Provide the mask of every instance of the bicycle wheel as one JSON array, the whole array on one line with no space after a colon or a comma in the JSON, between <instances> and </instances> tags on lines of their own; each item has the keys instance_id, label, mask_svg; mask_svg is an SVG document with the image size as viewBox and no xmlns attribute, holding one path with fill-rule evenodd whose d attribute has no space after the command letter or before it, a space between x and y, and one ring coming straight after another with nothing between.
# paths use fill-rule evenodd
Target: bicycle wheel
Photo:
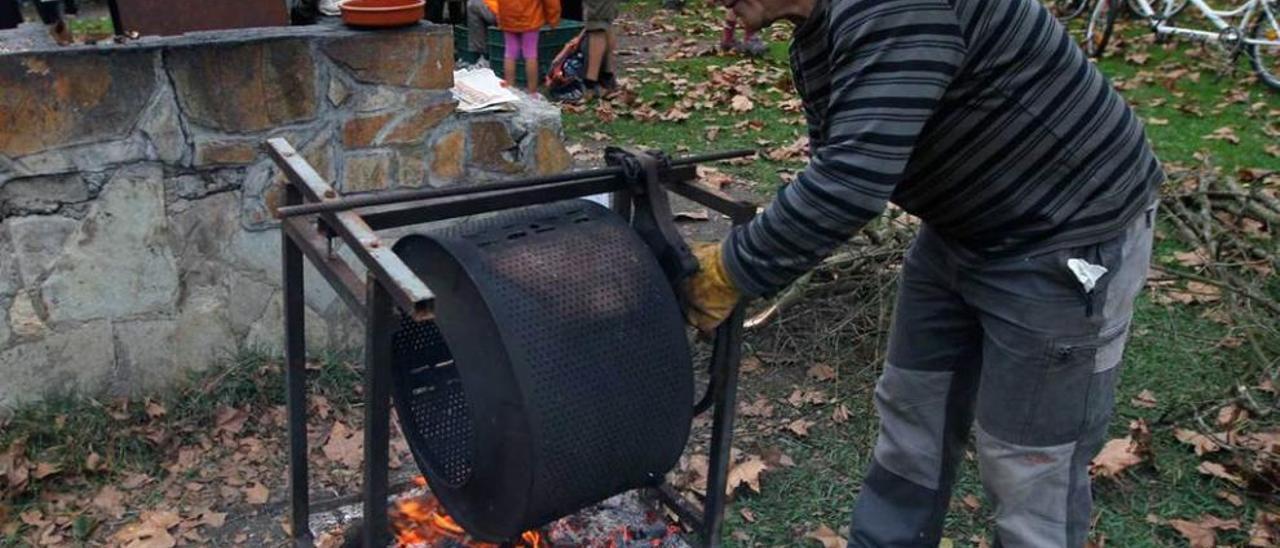
<instances>
[{"instance_id":1,"label":"bicycle wheel","mask_svg":"<svg viewBox=\"0 0 1280 548\"><path fill-rule=\"evenodd\" d=\"M1249 52L1253 66L1260 80L1268 86L1276 90L1280 90L1280 45L1258 44L1251 44ZM1255 20L1251 34L1254 39L1275 42L1280 41L1280 14L1275 13L1278 6L1265 5L1262 11Z\"/></svg>"},{"instance_id":2,"label":"bicycle wheel","mask_svg":"<svg viewBox=\"0 0 1280 548\"><path fill-rule=\"evenodd\" d=\"M1097 0L1087 25L1084 41L1084 50L1087 55L1094 58L1099 58L1104 53L1113 32L1117 8L1119 7L1118 0Z\"/></svg>"},{"instance_id":3,"label":"bicycle wheel","mask_svg":"<svg viewBox=\"0 0 1280 548\"><path fill-rule=\"evenodd\" d=\"M1089 0L1062 0L1054 4L1053 13L1060 21L1065 22L1079 17L1089 6Z\"/></svg>"}]
</instances>

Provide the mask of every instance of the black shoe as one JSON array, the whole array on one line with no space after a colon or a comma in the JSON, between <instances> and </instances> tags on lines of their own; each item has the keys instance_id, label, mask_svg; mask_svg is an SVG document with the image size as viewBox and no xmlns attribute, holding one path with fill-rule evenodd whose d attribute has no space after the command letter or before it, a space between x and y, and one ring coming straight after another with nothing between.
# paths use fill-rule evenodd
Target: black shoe
<instances>
[{"instance_id":1,"label":"black shoe","mask_svg":"<svg viewBox=\"0 0 1280 548\"><path fill-rule=\"evenodd\" d=\"M614 73L610 72L601 73L599 84L606 92L616 91L619 86L617 79Z\"/></svg>"}]
</instances>

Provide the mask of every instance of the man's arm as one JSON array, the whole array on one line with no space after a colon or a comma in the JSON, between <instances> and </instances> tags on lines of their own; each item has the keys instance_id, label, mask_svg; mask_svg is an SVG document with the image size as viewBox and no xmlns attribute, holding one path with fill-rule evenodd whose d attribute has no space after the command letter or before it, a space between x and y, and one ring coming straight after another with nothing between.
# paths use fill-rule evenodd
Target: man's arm
<instances>
[{"instance_id":1,"label":"man's arm","mask_svg":"<svg viewBox=\"0 0 1280 548\"><path fill-rule=\"evenodd\" d=\"M814 148L809 165L755 221L731 234L722 251L730 277L739 290L748 295L771 294L805 272L883 211L908 162L918 137L965 58L965 44L952 8L943 0L832 0L830 26L832 80L826 140Z\"/></svg>"}]
</instances>

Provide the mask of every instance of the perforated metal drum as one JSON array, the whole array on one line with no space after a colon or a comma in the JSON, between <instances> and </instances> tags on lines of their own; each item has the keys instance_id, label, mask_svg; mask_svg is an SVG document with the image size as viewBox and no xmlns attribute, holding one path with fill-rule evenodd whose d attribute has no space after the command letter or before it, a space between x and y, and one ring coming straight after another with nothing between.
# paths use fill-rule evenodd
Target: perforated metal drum
<instances>
[{"instance_id":1,"label":"perforated metal drum","mask_svg":"<svg viewBox=\"0 0 1280 548\"><path fill-rule=\"evenodd\" d=\"M476 537L501 542L624 490L658 483L679 458L689 434L694 394L691 358L677 300L652 253L620 217L592 202L578 200L499 213L488 218L402 238L393 249L437 294L435 323L403 319L394 338L394 400L400 422L418 465L451 516Z\"/></svg>"}]
</instances>

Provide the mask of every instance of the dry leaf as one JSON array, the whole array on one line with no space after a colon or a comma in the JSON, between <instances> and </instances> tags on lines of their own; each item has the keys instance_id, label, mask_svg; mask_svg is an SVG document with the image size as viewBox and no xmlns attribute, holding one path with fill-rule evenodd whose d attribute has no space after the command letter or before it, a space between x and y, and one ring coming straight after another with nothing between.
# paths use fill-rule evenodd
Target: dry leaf
<instances>
[{"instance_id":1,"label":"dry leaf","mask_svg":"<svg viewBox=\"0 0 1280 548\"><path fill-rule=\"evenodd\" d=\"M741 485L747 485L753 492L761 493L760 476L769 466L758 456L750 456L744 461L734 465L729 469L726 487L726 494L730 495Z\"/></svg>"},{"instance_id":2,"label":"dry leaf","mask_svg":"<svg viewBox=\"0 0 1280 548\"><path fill-rule=\"evenodd\" d=\"M1197 248L1191 251L1181 252L1174 252L1174 258L1179 264L1185 267L1199 267L1205 265L1208 261L1208 252L1202 248Z\"/></svg>"},{"instance_id":3,"label":"dry leaf","mask_svg":"<svg viewBox=\"0 0 1280 548\"><path fill-rule=\"evenodd\" d=\"M808 376L818 381L829 381L837 378L837 374L834 368L824 363L818 363L808 368L807 373Z\"/></svg>"},{"instance_id":4,"label":"dry leaf","mask_svg":"<svg viewBox=\"0 0 1280 548\"><path fill-rule=\"evenodd\" d=\"M1187 293L1191 294L1194 301L1201 303L1211 303L1221 300L1221 290L1218 286L1195 281L1187 282Z\"/></svg>"},{"instance_id":5,"label":"dry leaf","mask_svg":"<svg viewBox=\"0 0 1280 548\"><path fill-rule=\"evenodd\" d=\"M740 514L743 518L746 523L754 523L757 519L753 511L748 508L744 507L739 510Z\"/></svg>"},{"instance_id":6,"label":"dry leaf","mask_svg":"<svg viewBox=\"0 0 1280 548\"><path fill-rule=\"evenodd\" d=\"M243 489L246 501L250 504L258 505L265 504L267 501L270 493L267 487L260 483L254 482L251 486Z\"/></svg>"},{"instance_id":7,"label":"dry leaf","mask_svg":"<svg viewBox=\"0 0 1280 548\"><path fill-rule=\"evenodd\" d=\"M1187 429L1177 428L1174 432L1175 437L1181 442L1192 445L1197 456L1218 451L1221 447L1210 437L1195 431Z\"/></svg>"},{"instance_id":8,"label":"dry leaf","mask_svg":"<svg viewBox=\"0 0 1280 548\"><path fill-rule=\"evenodd\" d=\"M60 472L60 466L46 462L37 462L33 476L37 479L43 479Z\"/></svg>"},{"instance_id":9,"label":"dry leaf","mask_svg":"<svg viewBox=\"0 0 1280 548\"><path fill-rule=\"evenodd\" d=\"M753 373L762 369L762 362L755 356L749 356L741 359L740 372L744 374Z\"/></svg>"},{"instance_id":10,"label":"dry leaf","mask_svg":"<svg viewBox=\"0 0 1280 548\"><path fill-rule=\"evenodd\" d=\"M1131 400L1131 404L1136 407L1149 408L1153 408L1157 406L1157 401L1154 393L1149 390L1144 389L1136 396Z\"/></svg>"},{"instance_id":11,"label":"dry leaf","mask_svg":"<svg viewBox=\"0 0 1280 548\"><path fill-rule=\"evenodd\" d=\"M1238 422L1244 420L1248 419L1249 415L1245 409L1234 404L1228 404L1220 409L1217 416L1217 424L1222 427L1226 428L1230 428Z\"/></svg>"},{"instance_id":12,"label":"dry leaf","mask_svg":"<svg viewBox=\"0 0 1280 548\"><path fill-rule=\"evenodd\" d=\"M93 506L101 510L113 518L117 519L122 518L126 511L123 502L124 494L113 486L107 485L102 488L94 497L91 502Z\"/></svg>"},{"instance_id":13,"label":"dry leaf","mask_svg":"<svg viewBox=\"0 0 1280 548\"><path fill-rule=\"evenodd\" d=\"M332 461L340 463L349 468L358 468L363 459L363 443L361 431L351 429L341 422L335 422L330 431L327 441L323 447L324 456Z\"/></svg>"},{"instance_id":14,"label":"dry leaf","mask_svg":"<svg viewBox=\"0 0 1280 548\"><path fill-rule=\"evenodd\" d=\"M797 436L800 437L807 437L809 434L809 428L813 426L816 422L805 419L798 419L788 424L787 428Z\"/></svg>"},{"instance_id":15,"label":"dry leaf","mask_svg":"<svg viewBox=\"0 0 1280 548\"><path fill-rule=\"evenodd\" d=\"M221 527L224 525L227 514L210 510L205 510L201 515L199 524L215 528Z\"/></svg>"},{"instance_id":16,"label":"dry leaf","mask_svg":"<svg viewBox=\"0 0 1280 548\"><path fill-rule=\"evenodd\" d=\"M851 412L845 404L840 404L833 410L832 417L833 423L842 424L848 421L851 415Z\"/></svg>"},{"instance_id":17,"label":"dry leaf","mask_svg":"<svg viewBox=\"0 0 1280 548\"><path fill-rule=\"evenodd\" d=\"M1196 468L1200 473L1226 480L1238 486L1244 486L1245 482L1242 478L1229 472L1222 464L1210 461L1204 461Z\"/></svg>"},{"instance_id":18,"label":"dry leaf","mask_svg":"<svg viewBox=\"0 0 1280 548\"><path fill-rule=\"evenodd\" d=\"M1273 547L1280 542L1280 514L1259 511L1256 516L1250 531L1249 547Z\"/></svg>"},{"instance_id":19,"label":"dry leaf","mask_svg":"<svg viewBox=\"0 0 1280 548\"><path fill-rule=\"evenodd\" d=\"M1241 507L1243 504L1243 499L1236 494L1221 490L1214 494L1221 499L1236 507Z\"/></svg>"},{"instance_id":20,"label":"dry leaf","mask_svg":"<svg viewBox=\"0 0 1280 548\"><path fill-rule=\"evenodd\" d=\"M152 418L158 418L164 416L167 412L163 405L155 401L147 400L145 406L145 410L148 416Z\"/></svg>"},{"instance_id":21,"label":"dry leaf","mask_svg":"<svg viewBox=\"0 0 1280 548\"><path fill-rule=\"evenodd\" d=\"M1096 477L1114 477L1124 470L1142 462L1143 458L1137 451L1137 445L1130 435L1123 438L1113 439L1107 442L1091 463L1089 472Z\"/></svg>"},{"instance_id":22,"label":"dry leaf","mask_svg":"<svg viewBox=\"0 0 1280 548\"><path fill-rule=\"evenodd\" d=\"M757 398L753 403L740 405L739 413L744 416L755 417L772 417L774 412L774 406L764 397L762 396Z\"/></svg>"},{"instance_id":23,"label":"dry leaf","mask_svg":"<svg viewBox=\"0 0 1280 548\"><path fill-rule=\"evenodd\" d=\"M749 98L744 95L737 95L732 99L730 107L734 112L748 112L754 108L754 104Z\"/></svg>"},{"instance_id":24,"label":"dry leaf","mask_svg":"<svg viewBox=\"0 0 1280 548\"><path fill-rule=\"evenodd\" d=\"M1162 118L1152 117L1147 119L1147 124L1153 126L1167 126L1170 120Z\"/></svg>"},{"instance_id":25,"label":"dry leaf","mask_svg":"<svg viewBox=\"0 0 1280 548\"><path fill-rule=\"evenodd\" d=\"M1220 140L1228 142L1234 145L1238 145L1240 141L1239 137L1235 134L1234 129L1228 126L1220 127L1212 133L1201 138L1208 140Z\"/></svg>"},{"instance_id":26,"label":"dry leaf","mask_svg":"<svg viewBox=\"0 0 1280 548\"><path fill-rule=\"evenodd\" d=\"M241 409L224 406L218 409L215 415L215 430L222 431L231 434L239 433L242 429L248 417L248 413Z\"/></svg>"},{"instance_id":27,"label":"dry leaf","mask_svg":"<svg viewBox=\"0 0 1280 548\"><path fill-rule=\"evenodd\" d=\"M819 543L825 548L847 548L847 541L825 525L821 525L818 529L805 534L805 538L816 540Z\"/></svg>"},{"instance_id":28,"label":"dry leaf","mask_svg":"<svg viewBox=\"0 0 1280 548\"><path fill-rule=\"evenodd\" d=\"M1198 523L1184 520L1173 519L1168 521L1168 524L1178 531L1188 542L1190 548L1214 548L1216 541L1216 532L1211 528L1205 527Z\"/></svg>"},{"instance_id":29,"label":"dry leaf","mask_svg":"<svg viewBox=\"0 0 1280 548\"><path fill-rule=\"evenodd\" d=\"M964 496L962 500L964 505L972 511L978 510L981 506L981 501L975 496L971 494Z\"/></svg>"}]
</instances>

